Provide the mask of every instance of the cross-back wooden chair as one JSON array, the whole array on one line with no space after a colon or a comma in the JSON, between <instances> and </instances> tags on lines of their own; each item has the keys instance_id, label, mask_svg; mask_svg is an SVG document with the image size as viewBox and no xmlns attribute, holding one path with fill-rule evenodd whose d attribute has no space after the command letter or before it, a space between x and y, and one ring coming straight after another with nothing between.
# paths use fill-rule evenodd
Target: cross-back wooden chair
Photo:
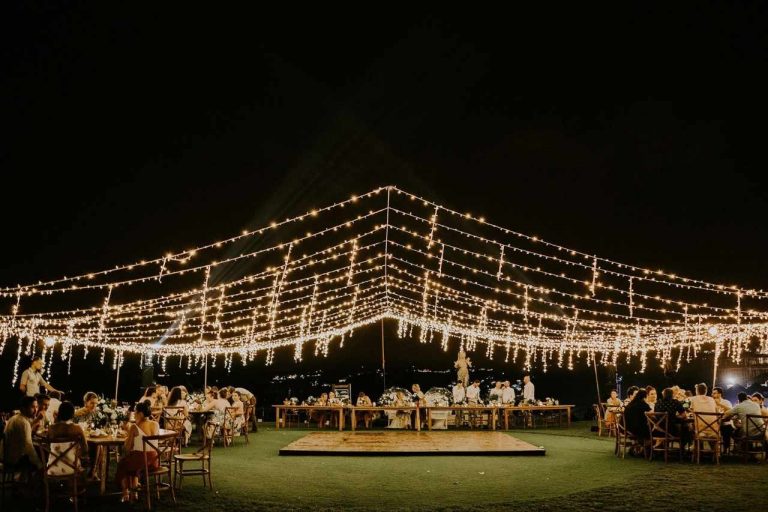
<instances>
[{"instance_id":1,"label":"cross-back wooden chair","mask_svg":"<svg viewBox=\"0 0 768 512\"><path fill-rule=\"evenodd\" d=\"M255 405L246 405L244 411L244 421L241 432L241 435L244 436L246 444L249 444L249 438L250 424L252 420L253 416L255 412Z\"/></svg>"},{"instance_id":2,"label":"cross-back wooden chair","mask_svg":"<svg viewBox=\"0 0 768 512\"><path fill-rule=\"evenodd\" d=\"M593 408L597 422L598 434L599 437L602 436L603 430L609 430L609 426L606 422L604 412L604 408L602 404L593 404Z\"/></svg>"},{"instance_id":3,"label":"cross-back wooden chair","mask_svg":"<svg viewBox=\"0 0 768 512\"><path fill-rule=\"evenodd\" d=\"M174 455L174 485L180 490L182 486L182 481L185 476L190 476L201 475L203 479L203 484L213 490L211 478L211 460L214 438L218 425L211 421L207 421L203 429L203 444L199 449L192 453ZM188 468L184 468L184 463L196 463L200 463L200 467Z\"/></svg>"},{"instance_id":4,"label":"cross-back wooden chair","mask_svg":"<svg viewBox=\"0 0 768 512\"><path fill-rule=\"evenodd\" d=\"M71 498L75 512L78 510L78 498L85 493L85 486L83 480L84 470L81 464L81 438L77 436L62 436L43 440L37 446L38 454L44 465L42 477L45 500L45 511L49 512L52 492L59 489L52 489L52 485L62 482L69 485L65 494L60 494L60 496Z\"/></svg>"},{"instance_id":5,"label":"cross-back wooden chair","mask_svg":"<svg viewBox=\"0 0 768 512\"><path fill-rule=\"evenodd\" d=\"M165 409L161 406L151 407L150 419L159 423L161 422L161 419L163 415L163 410Z\"/></svg>"},{"instance_id":6,"label":"cross-back wooden chair","mask_svg":"<svg viewBox=\"0 0 768 512\"><path fill-rule=\"evenodd\" d=\"M712 454L713 461L719 465L722 443L721 424L723 413L714 413L694 412L694 450L693 457L696 463L700 463L702 454Z\"/></svg>"},{"instance_id":7,"label":"cross-back wooden chair","mask_svg":"<svg viewBox=\"0 0 768 512\"><path fill-rule=\"evenodd\" d=\"M225 448L231 445L233 440L235 420L238 408L234 407L226 407L216 437L221 439Z\"/></svg>"},{"instance_id":8,"label":"cross-back wooden chair","mask_svg":"<svg viewBox=\"0 0 768 512\"><path fill-rule=\"evenodd\" d=\"M144 457L144 473L143 471L144 484L141 490L145 495L147 508L151 510L152 483L153 484L157 500L160 500L160 491L170 491L173 503L176 504L175 490L174 490L172 474L174 456L176 452L176 445L178 438L176 432L171 432L158 435L142 437L142 445ZM158 468L150 467L148 454L153 451L157 453L158 463ZM162 482L162 478L167 478L167 482Z\"/></svg>"},{"instance_id":9,"label":"cross-back wooden chair","mask_svg":"<svg viewBox=\"0 0 768 512\"><path fill-rule=\"evenodd\" d=\"M625 416L623 412L616 412L616 440L614 452L616 456L621 456L621 458L625 458L627 448L630 448L639 443L640 441L634 434L627 430Z\"/></svg>"},{"instance_id":10,"label":"cross-back wooden chair","mask_svg":"<svg viewBox=\"0 0 768 512\"><path fill-rule=\"evenodd\" d=\"M174 431L178 433L179 440L178 441L177 448L179 448L183 445L185 445L186 437L186 431L185 424L187 420L187 416L185 413L184 407L165 407L163 411L163 424L165 429Z\"/></svg>"},{"instance_id":11,"label":"cross-back wooden chair","mask_svg":"<svg viewBox=\"0 0 768 512\"><path fill-rule=\"evenodd\" d=\"M746 415L744 423L742 426L742 436L736 439L744 462L747 462L750 456L763 455L764 461L768 456L768 444L766 440L766 428L768 427L767 418L760 415Z\"/></svg>"},{"instance_id":12,"label":"cross-back wooden chair","mask_svg":"<svg viewBox=\"0 0 768 512\"><path fill-rule=\"evenodd\" d=\"M679 453L680 460L682 460L683 452L683 444L681 438L671 433L669 429L669 415L665 412L646 412L645 414L648 426L651 436L651 444L648 456L649 461L653 461L653 455L656 451L664 453L664 461L668 462L669 451L673 448L673 443L678 443L677 449Z\"/></svg>"}]
</instances>

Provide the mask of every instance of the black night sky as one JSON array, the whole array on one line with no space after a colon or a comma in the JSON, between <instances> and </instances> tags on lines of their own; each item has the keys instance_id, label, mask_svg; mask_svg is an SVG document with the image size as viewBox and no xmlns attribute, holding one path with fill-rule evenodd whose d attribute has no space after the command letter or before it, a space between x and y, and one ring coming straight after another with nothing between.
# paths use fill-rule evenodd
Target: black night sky
<instances>
[{"instance_id":1,"label":"black night sky","mask_svg":"<svg viewBox=\"0 0 768 512\"><path fill-rule=\"evenodd\" d=\"M0 14L0 118L5 134L0 140L2 247L0 254L0 285L10 286L111 267L216 240L390 183L456 209L481 214L498 224L605 257L716 282L767 289L765 219L768 196L764 153L768 114L765 73L768 56L768 10L764 5L700 4L671 8L638 4L635 8L587 10L548 5L539 10L432 13L380 6L334 12L327 9L277 14L208 5L194 13L186 3L160 13L158 4L82 5L15 2ZM378 330L361 334L328 357L295 367L289 353L266 369L260 360L217 380L251 387L268 401L274 399L266 386L273 374L293 374L331 366L339 375L375 369L380 357L365 341L378 345ZM388 384L410 385L410 367L446 370L453 359L437 348L395 339L390 325ZM89 387L110 395L114 374L93 360L67 381L62 370L54 370L54 384L78 394ZM582 392L581 403L593 402L594 376L589 368L538 375L539 386L557 397L571 379ZM0 357L1 409L8 409L14 349ZM139 395L138 362L126 365L125 393ZM677 379L686 384L708 379L712 368L695 366ZM520 379L522 369L497 363L494 372ZM660 370L653 370L637 382L663 384ZM0 306L6 315L12 304L6 299Z\"/></svg>"}]
</instances>

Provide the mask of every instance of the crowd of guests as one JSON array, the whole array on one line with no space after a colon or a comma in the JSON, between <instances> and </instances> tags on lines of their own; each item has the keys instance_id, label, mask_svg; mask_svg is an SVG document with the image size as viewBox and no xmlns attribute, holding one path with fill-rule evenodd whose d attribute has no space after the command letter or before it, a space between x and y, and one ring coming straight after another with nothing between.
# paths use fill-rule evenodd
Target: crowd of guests
<instances>
[{"instance_id":1,"label":"crowd of guests","mask_svg":"<svg viewBox=\"0 0 768 512\"><path fill-rule=\"evenodd\" d=\"M642 388L635 386L629 387L624 401L619 398L616 390L612 390L606 405L606 422L610 425L616 421L616 412L623 410L627 431L642 443L651 441L651 433L645 412L667 412L669 430L672 435L680 438L683 446L691 442L695 426L690 420L694 418L694 413L723 413L722 420L719 426L725 449L729 449L732 439L751 438L759 433L764 421L768 421L768 409L764 405L764 398L760 392L750 396L743 392L738 394L739 403L734 405L724 397L722 388L714 387L709 395L707 384L695 384L694 393L675 386L665 388L659 394L653 386ZM747 415L760 416L754 421L747 421ZM634 451L639 452L640 446Z\"/></svg>"}]
</instances>

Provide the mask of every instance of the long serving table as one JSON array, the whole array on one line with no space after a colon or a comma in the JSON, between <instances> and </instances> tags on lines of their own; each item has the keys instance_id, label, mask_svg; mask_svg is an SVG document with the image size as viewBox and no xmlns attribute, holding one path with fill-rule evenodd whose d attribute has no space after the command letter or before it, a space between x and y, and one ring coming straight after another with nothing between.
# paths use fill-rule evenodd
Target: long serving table
<instances>
[{"instance_id":1,"label":"long serving table","mask_svg":"<svg viewBox=\"0 0 768 512\"><path fill-rule=\"evenodd\" d=\"M411 412L415 411L415 430L420 431L420 406L411 405L409 406L353 406L347 407L351 412L351 430L355 431L357 426L356 415L356 411L384 412L389 411L407 411Z\"/></svg>"},{"instance_id":2,"label":"long serving table","mask_svg":"<svg viewBox=\"0 0 768 512\"><path fill-rule=\"evenodd\" d=\"M571 427L571 411L573 405L566 404L564 405L534 405L512 406L502 406L498 408L503 411L504 424L505 430L509 430L509 413L515 411L520 411L524 413L556 411L562 411L566 413L568 427Z\"/></svg>"},{"instance_id":3,"label":"long serving table","mask_svg":"<svg viewBox=\"0 0 768 512\"><path fill-rule=\"evenodd\" d=\"M330 411L338 414L339 419L338 424L340 432L344 430L344 413L345 407L341 406L325 406L303 405L289 405L281 404L279 405L272 405L276 412L275 429L278 430L280 429L281 418L285 429L287 424L287 418L288 410L304 410L308 412L315 410L324 411Z\"/></svg>"},{"instance_id":4,"label":"long serving table","mask_svg":"<svg viewBox=\"0 0 768 512\"><path fill-rule=\"evenodd\" d=\"M423 409L426 413L427 429L432 430L432 411L452 411L458 413L469 413L473 415L488 413L492 430L496 430L497 418L503 417L505 430L509 430L509 414L518 411L528 415L534 412L560 412L565 413L568 428L571 426L571 411L574 406L569 404L557 405L534 405L512 406L482 405L423 406L331 406L297 405L273 405L276 411L275 430L287 427L287 416L288 410L303 410L308 412L313 410L328 411L338 414L338 425L341 432L345 427L345 413L349 410L351 418L351 430L356 430L357 424L357 413L366 411L377 412L383 412L395 410L415 411L415 430L420 430L420 419Z\"/></svg>"}]
</instances>

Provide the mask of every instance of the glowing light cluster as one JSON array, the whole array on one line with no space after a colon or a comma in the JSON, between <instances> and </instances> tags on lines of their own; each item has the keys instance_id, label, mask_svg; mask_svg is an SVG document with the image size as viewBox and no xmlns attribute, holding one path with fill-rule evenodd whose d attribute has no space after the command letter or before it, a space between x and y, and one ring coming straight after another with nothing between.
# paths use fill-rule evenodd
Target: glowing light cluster
<instances>
[{"instance_id":1,"label":"glowing light cluster","mask_svg":"<svg viewBox=\"0 0 768 512\"><path fill-rule=\"evenodd\" d=\"M629 265L574 250L488 223L483 217L456 212L393 187L382 188L272 225L196 248L106 270L22 286L0 288L0 298L8 299L8 313L0 316L0 355L10 339L17 343L14 383L22 355L34 353L39 345L48 369L56 351L71 369L72 349L97 350L102 364L122 365L126 353L157 357L164 367L169 357L179 357L179 367L195 368L220 355L227 370L237 357L244 365L263 352L271 365L277 349L291 347L294 361L301 361L305 344L314 343L315 356L328 356L331 341L348 339L358 329L386 318L399 322L399 336L415 335L422 344L437 341L445 351L452 339L470 351L483 350L487 358L501 357L512 364L571 367L578 361L615 365L620 358L637 359L644 370L649 358L678 366L696 356L707 343L738 363L753 341L768 347L768 313L761 302L768 297L765 291L711 283ZM242 250L246 241L258 249Z\"/></svg>"}]
</instances>

